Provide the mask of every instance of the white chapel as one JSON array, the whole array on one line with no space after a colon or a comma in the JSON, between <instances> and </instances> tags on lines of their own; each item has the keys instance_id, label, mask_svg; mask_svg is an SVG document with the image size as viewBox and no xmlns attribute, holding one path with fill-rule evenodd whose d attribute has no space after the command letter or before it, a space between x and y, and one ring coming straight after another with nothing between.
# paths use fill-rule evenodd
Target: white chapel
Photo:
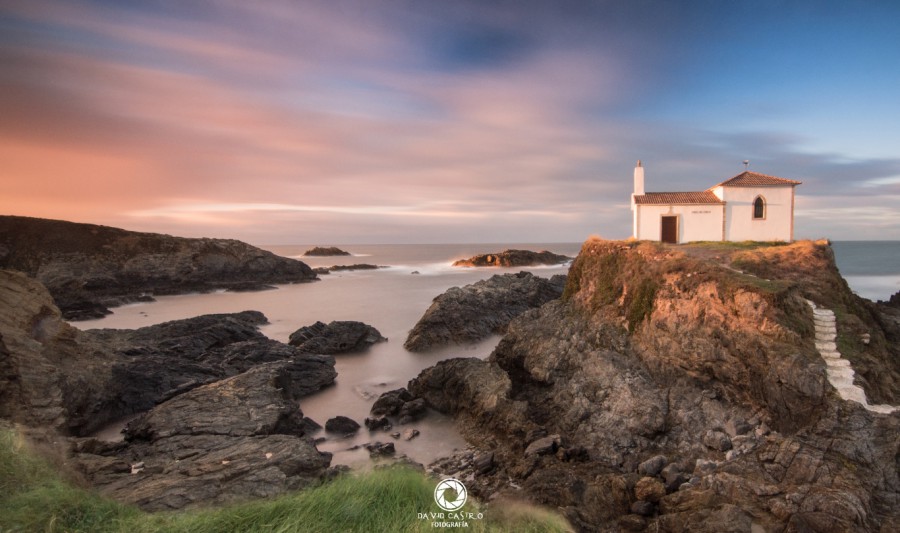
<instances>
[{"instance_id":1,"label":"white chapel","mask_svg":"<svg viewBox=\"0 0 900 533\"><path fill-rule=\"evenodd\" d=\"M644 192L644 168L639 160L634 171L634 192L631 198L631 208L633 212L633 235L635 239L679 243L698 241L785 241L793 241L795 187L802 182L748 171L743 172L704 191L692 192Z\"/></svg>"}]
</instances>

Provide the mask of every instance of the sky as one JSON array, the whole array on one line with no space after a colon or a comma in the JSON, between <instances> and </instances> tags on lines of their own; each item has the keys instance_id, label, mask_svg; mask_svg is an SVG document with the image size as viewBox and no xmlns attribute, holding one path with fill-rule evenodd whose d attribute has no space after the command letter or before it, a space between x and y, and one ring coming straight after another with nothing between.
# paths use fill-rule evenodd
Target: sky
<instances>
[{"instance_id":1,"label":"sky","mask_svg":"<svg viewBox=\"0 0 900 533\"><path fill-rule=\"evenodd\" d=\"M623 239L631 235L630 195L635 161L642 159L649 191L703 190L741 172L747 159L751 170L804 182L797 189L795 233L798 238L900 239L900 2L889 0L796 1L354 0L88 1L0 0L0 214L53 218L179 235L238 238L256 244L446 243L457 242L580 242L590 235Z\"/></svg>"}]
</instances>

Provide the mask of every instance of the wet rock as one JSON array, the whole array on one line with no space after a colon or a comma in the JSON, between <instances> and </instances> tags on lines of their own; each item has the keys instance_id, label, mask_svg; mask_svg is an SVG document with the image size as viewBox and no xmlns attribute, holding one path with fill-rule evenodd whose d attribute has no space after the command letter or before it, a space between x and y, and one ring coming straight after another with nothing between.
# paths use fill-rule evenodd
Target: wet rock
<instances>
[{"instance_id":1,"label":"wet rock","mask_svg":"<svg viewBox=\"0 0 900 533\"><path fill-rule=\"evenodd\" d=\"M560 297L565 283L565 276L555 276L550 280L538 277L526 272L515 274L497 275L461 288L455 287L438 296L410 332L403 347L411 351L421 351L453 343L466 343L478 341L492 334L505 332L510 320L528 310Z\"/></svg>"},{"instance_id":2,"label":"wet rock","mask_svg":"<svg viewBox=\"0 0 900 533\"><path fill-rule=\"evenodd\" d=\"M322 428L322 425L318 423L314 420L310 418L304 416L299 423L297 427L298 429L298 434L307 435L311 435Z\"/></svg>"},{"instance_id":3,"label":"wet rock","mask_svg":"<svg viewBox=\"0 0 900 533\"><path fill-rule=\"evenodd\" d=\"M126 440L155 440L176 435L215 434L242 436L276 433L301 435L305 425L302 412L297 406L296 400L310 392L302 381L294 378L303 373L307 363L304 358L258 365L240 375L199 387L160 404L147 413L128 423L124 431Z\"/></svg>"},{"instance_id":4,"label":"wet rock","mask_svg":"<svg viewBox=\"0 0 900 533\"><path fill-rule=\"evenodd\" d=\"M375 343L387 340L373 327L360 322L352 321L333 321L327 325L321 322L317 322L312 325L301 328L290 335L289 344L307 352L325 354L336 354L363 350Z\"/></svg>"},{"instance_id":5,"label":"wet rock","mask_svg":"<svg viewBox=\"0 0 900 533\"><path fill-rule=\"evenodd\" d=\"M332 433L338 433L346 435L355 433L359 430L360 426L357 422L347 417L339 415L328 420L325 425L325 430Z\"/></svg>"},{"instance_id":6,"label":"wet rock","mask_svg":"<svg viewBox=\"0 0 900 533\"><path fill-rule=\"evenodd\" d=\"M259 365L239 375L202 386L162 403L129 424L126 429L126 446L111 452L113 458L138 460L130 473L90 472L90 481L104 493L118 500L135 504L147 510L176 509L195 505L235 501L253 496L266 497L297 489L321 478L329 466L330 454L320 453L309 438L302 436L304 418L297 401L304 391L302 385L295 386L292 376L304 366L300 361L280 361ZM97 456L81 452L73 455L73 464L91 464Z\"/></svg>"},{"instance_id":7,"label":"wet rock","mask_svg":"<svg viewBox=\"0 0 900 533\"><path fill-rule=\"evenodd\" d=\"M456 414L462 409L469 410L471 414L477 415L500 411L502 413L510 386L509 378L495 365L477 358L454 358L444 360L420 373L417 377L410 381L407 388L414 397L423 398L429 407L446 414Z\"/></svg>"},{"instance_id":8,"label":"wet rock","mask_svg":"<svg viewBox=\"0 0 900 533\"><path fill-rule=\"evenodd\" d=\"M408 441L420 435L420 434L419 430L410 428L405 430L404 431L402 435L404 440Z\"/></svg>"},{"instance_id":9,"label":"wet rock","mask_svg":"<svg viewBox=\"0 0 900 533\"><path fill-rule=\"evenodd\" d=\"M0 303L9 302L0 306L0 334L9 356L0 357L0 376L6 393L0 395L0 415L28 425L50 426L69 434L84 435L123 417L147 410L160 403L208 383L244 372L257 364L285 360L302 361L292 370L293 388L304 395L332 384L336 375L333 358L326 356L308 356L295 348L266 338L257 328L267 320L263 314L255 311L204 316L167 322L133 330L101 330L79 331L63 321L48 292L37 282L21 274L0 271Z\"/></svg>"},{"instance_id":10,"label":"wet rock","mask_svg":"<svg viewBox=\"0 0 900 533\"><path fill-rule=\"evenodd\" d=\"M386 431L392 428L392 424L388 418L384 416L378 416L376 417L367 417L364 421L364 426L371 431L382 430Z\"/></svg>"},{"instance_id":11,"label":"wet rock","mask_svg":"<svg viewBox=\"0 0 900 533\"><path fill-rule=\"evenodd\" d=\"M399 417L398 423L402 425L417 421L425 417L427 413L427 409L425 400L421 398L417 398L403 404L396 415Z\"/></svg>"},{"instance_id":12,"label":"wet rock","mask_svg":"<svg viewBox=\"0 0 900 533\"><path fill-rule=\"evenodd\" d=\"M382 268L387 268L389 267L369 264L353 264L351 265L335 265L328 267L318 267L313 269L317 275L329 274L332 272L353 271L360 270L376 270Z\"/></svg>"},{"instance_id":13,"label":"wet rock","mask_svg":"<svg viewBox=\"0 0 900 533\"><path fill-rule=\"evenodd\" d=\"M364 446L369 452L371 457L377 457L390 456L396 454L394 444L390 442L386 443L379 442L375 442L364 445Z\"/></svg>"},{"instance_id":14,"label":"wet rock","mask_svg":"<svg viewBox=\"0 0 900 533\"><path fill-rule=\"evenodd\" d=\"M396 416L405 403L413 400L413 397L405 387L382 393L372 406L370 413L375 416Z\"/></svg>"}]
</instances>

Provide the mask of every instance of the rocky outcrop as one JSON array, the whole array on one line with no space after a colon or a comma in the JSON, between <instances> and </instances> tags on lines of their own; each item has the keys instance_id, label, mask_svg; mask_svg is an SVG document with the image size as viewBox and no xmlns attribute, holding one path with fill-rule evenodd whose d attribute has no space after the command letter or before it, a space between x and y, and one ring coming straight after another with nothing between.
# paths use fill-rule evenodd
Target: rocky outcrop
<instances>
[{"instance_id":1,"label":"rocky outcrop","mask_svg":"<svg viewBox=\"0 0 900 533\"><path fill-rule=\"evenodd\" d=\"M413 398L407 389L402 388L383 393L375 402L370 410L370 414L377 418L391 417L395 417L398 424L402 425L414 422L423 418L427 415L427 408L426 401L422 398Z\"/></svg>"},{"instance_id":2,"label":"rocky outcrop","mask_svg":"<svg viewBox=\"0 0 900 533\"><path fill-rule=\"evenodd\" d=\"M133 232L109 227L24 217L0 216L0 268L19 270L35 278L47 287L66 319L73 320L101 317L109 313L108 308L125 303L150 298L154 295L218 290L255 290L271 288L270 284L304 282L316 279L316 274L303 262L281 257L239 241L222 239L188 239L159 234Z\"/></svg>"},{"instance_id":3,"label":"rocky outcrop","mask_svg":"<svg viewBox=\"0 0 900 533\"><path fill-rule=\"evenodd\" d=\"M465 267L482 267L486 266L503 267L522 267L542 265L554 265L563 264L574 259L570 257L550 252L545 250L538 252L523 250L508 249L502 252L496 253L476 255L468 259L462 259L454 262L452 266Z\"/></svg>"},{"instance_id":4,"label":"rocky outcrop","mask_svg":"<svg viewBox=\"0 0 900 533\"><path fill-rule=\"evenodd\" d=\"M495 275L490 278L460 288L455 286L433 300L432 304L410 332L404 346L409 351L421 351L453 343L459 344L478 341L492 334L503 333L512 319L529 309L536 308L561 296L565 282L565 276L558 275L548 279L535 276L527 272L515 274Z\"/></svg>"},{"instance_id":5,"label":"rocky outcrop","mask_svg":"<svg viewBox=\"0 0 900 533\"><path fill-rule=\"evenodd\" d=\"M305 372L304 361L288 360L262 364L236 376L199 387L160 404L128 425L124 445L105 445L92 439L76 441L74 461L95 487L117 500L135 504L147 510L179 509L199 504L221 503L256 497L270 497L311 484L323 476L330 463L330 454L318 452L310 439L303 435L307 426L296 400L308 392L294 377Z\"/></svg>"},{"instance_id":6,"label":"rocky outcrop","mask_svg":"<svg viewBox=\"0 0 900 533\"><path fill-rule=\"evenodd\" d=\"M266 338L256 328L267 320L261 313L253 311L231 314L210 315L164 323L134 330L99 330L79 331L63 321L48 292L36 281L18 272L0 271L0 337L4 346L0 351L0 377L3 381L0 396L0 416L31 426L48 426L69 434L83 435L124 416L144 411L163 401L202 385L244 372L261 363L284 360L295 360L294 388L307 394L333 383L336 374L333 357L308 354L298 349Z\"/></svg>"},{"instance_id":7,"label":"rocky outcrop","mask_svg":"<svg viewBox=\"0 0 900 533\"><path fill-rule=\"evenodd\" d=\"M290 335L289 344L307 352L325 354L337 354L364 350L373 344L387 340L377 329L364 323L356 321L333 321L326 325L321 321L299 329Z\"/></svg>"},{"instance_id":8,"label":"rocky outcrop","mask_svg":"<svg viewBox=\"0 0 900 533\"><path fill-rule=\"evenodd\" d=\"M351 255L350 253L333 246L327 247L323 247L317 246L304 252L303 256L347 256Z\"/></svg>"},{"instance_id":9,"label":"rocky outcrop","mask_svg":"<svg viewBox=\"0 0 900 533\"><path fill-rule=\"evenodd\" d=\"M76 431L88 421L84 413L95 411L97 393L104 390L112 381L113 367L123 362L122 358L63 321L47 290L39 283L20 272L0 270L0 417L31 426L43 426L65 431Z\"/></svg>"},{"instance_id":10,"label":"rocky outcrop","mask_svg":"<svg viewBox=\"0 0 900 533\"><path fill-rule=\"evenodd\" d=\"M898 366L888 332L871 305L856 298L839 277L828 245L807 242L740 252L717 259L698 259L685 252L649 243L587 242L573 264L563 298L518 316L488 360L462 359L443 361L409 382L408 391L437 410L453 415L466 438L483 453L492 453L492 470L481 473L472 460L453 467L472 493L487 496L509 491L563 511L577 529L588 531L651 530L674 531L893 531L900 523L900 414L871 413L858 403L842 399L826 378L825 364L816 351L814 318L806 299L836 310L838 340L849 346L865 346L851 356L871 370L856 383L884 403L896 404L897 387L890 391ZM855 343L863 329L870 341Z\"/></svg>"},{"instance_id":11,"label":"rocky outcrop","mask_svg":"<svg viewBox=\"0 0 900 533\"><path fill-rule=\"evenodd\" d=\"M20 272L0 271L0 417L31 427L48 428L66 435L83 435L124 416L144 412L127 426L125 442L110 443L91 438L74 439L73 455L67 464L80 470L88 481L113 497L153 511L279 494L312 483L324 475L331 455L319 453L306 435L319 427L299 410L298 399L335 381L334 359L330 355L312 354L266 338L256 328L267 319L259 312L201 316L134 330L78 330L65 323L44 286Z\"/></svg>"}]
</instances>

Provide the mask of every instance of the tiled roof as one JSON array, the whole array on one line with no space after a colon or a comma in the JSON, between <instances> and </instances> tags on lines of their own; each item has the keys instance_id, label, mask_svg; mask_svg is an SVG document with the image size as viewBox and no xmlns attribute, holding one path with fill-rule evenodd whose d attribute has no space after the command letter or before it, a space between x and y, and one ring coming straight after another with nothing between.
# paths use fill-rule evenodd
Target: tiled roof
<instances>
[{"instance_id":1,"label":"tiled roof","mask_svg":"<svg viewBox=\"0 0 900 533\"><path fill-rule=\"evenodd\" d=\"M801 184L803 182L747 171L746 171L714 186L743 187L774 186L792 186Z\"/></svg>"},{"instance_id":2,"label":"tiled roof","mask_svg":"<svg viewBox=\"0 0 900 533\"><path fill-rule=\"evenodd\" d=\"M714 193L707 191L701 191L699 192L651 192L641 195L634 195L635 204L650 205L663 205L674 204L678 205L693 204L724 204Z\"/></svg>"}]
</instances>

